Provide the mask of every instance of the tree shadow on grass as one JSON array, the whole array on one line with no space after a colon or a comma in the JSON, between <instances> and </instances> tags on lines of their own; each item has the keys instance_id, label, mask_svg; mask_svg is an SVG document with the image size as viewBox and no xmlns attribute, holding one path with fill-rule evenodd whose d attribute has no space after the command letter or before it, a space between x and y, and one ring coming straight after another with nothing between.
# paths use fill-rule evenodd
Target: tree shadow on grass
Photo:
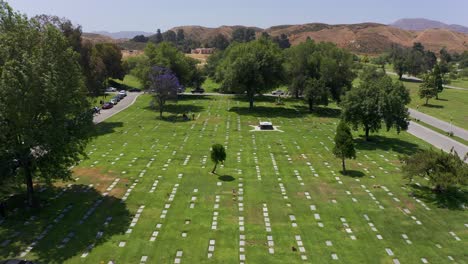
<instances>
[{"instance_id":1,"label":"tree shadow on grass","mask_svg":"<svg viewBox=\"0 0 468 264\"><path fill-rule=\"evenodd\" d=\"M294 105L295 108L300 111L311 115L316 117L333 118L338 118L340 117L342 112L341 109L333 108L318 106L314 107L314 109L312 113L309 112L308 106L302 105Z\"/></svg>"},{"instance_id":2,"label":"tree shadow on grass","mask_svg":"<svg viewBox=\"0 0 468 264\"><path fill-rule=\"evenodd\" d=\"M115 133L117 128L122 128L123 126L123 122L102 122L96 125L96 127L95 132L94 130L93 136L97 136L96 137L104 135L109 134Z\"/></svg>"},{"instance_id":3,"label":"tree shadow on grass","mask_svg":"<svg viewBox=\"0 0 468 264\"><path fill-rule=\"evenodd\" d=\"M449 188L443 192L436 192L431 188L427 186L419 186L415 184L411 184L410 186L412 189L412 195L417 198L428 204L432 204L440 208L444 208L452 210L464 210L463 205L468 202L468 192L454 187Z\"/></svg>"},{"instance_id":4,"label":"tree shadow on grass","mask_svg":"<svg viewBox=\"0 0 468 264\"><path fill-rule=\"evenodd\" d=\"M343 171L340 171L340 173L341 175L350 177L355 178L360 178L365 176L365 174L363 172L354 170L346 170L346 173L343 173Z\"/></svg>"},{"instance_id":5,"label":"tree shadow on grass","mask_svg":"<svg viewBox=\"0 0 468 264\"><path fill-rule=\"evenodd\" d=\"M178 95L178 101L186 101L195 100L208 101L213 100L213 96L200 94L184 94L182 95Z\"/></svg>"},{"instance_id":6,"label":"tree shadow on grass","mask_svg":"<svg viewBox=\"0 0 468 264\"><path fill-rule=\"evenodd\" d=\"M374 135L370 137L370 141L366 141L365 139L360 137L355 139L355 148L359 150L365 150L372 151L376 150L393 151L403 155L409 155L414 153L420 150L419 146L417 144L406 141L396 138L389 138L382 136L378 135Z\"/></svg>"},{"instance_id":7,"label":"tree shadow on grass","mask_svg":"<svg viewBox=\"0 0 468 264\"><path fill-rule=\"evenodd\" d=\"M232 176L228 175L221 175L223 176L219 176L218 179L225 182L231 182L235 180L236 179Z\"/></svg>"},{"instance_id":8,"label":"tree shadow on grass","mask_svg":"<svg viewBox=\"0 0 468 264\"><path fill-rule=\"evenodd\" d=\"M67 189L50 187L45 191L38 193L42 208L34 209L28 209L24 207L25 194L18 195L8 202L9 212L5 221L0 227L0 234L2 234L2 241L11 240L5 247L0 247L0 258L16 258L29 246L36 240L37 244L33 245L32 252L23 257L35 256L32 260L42 263L62 263L75 256L80 256L85 252L90 251L109 240L113 235L123 235L130 225L131 215L122 200L110 195L104 196L97 190L84 185L74 185ZM92 212L89 211L100 199L101 201ZM41 240L40 238L45 230L49 230ZM82 218L89 212L88 218ZM98 232L102 232L102 236L98 236Z\"/></svg>"},{"instance_id":9,"label":"tree shadow on grass","mask_svg":"<svg viewBox=\"0 0 468 264\"><path fill-rule=\"evenodd\" d=\"M168 122L187 122L192 120L192 114L202 112L204 109L204 107L196 105L188 104L168 104L164 106L163 118L159 120ZM159 119L159 107L148 106L143 109L145 109L157 113L156 119L157 118ZM184 118L183 114L186 114L186 117Z\"/></svg>"},{"instance_id":10,"label":"tree shadow on grass","mask_svg":"<svg viewBox=\"0 0 468 264\"><path fill-rule=\"evenodd\" d=\"M297 118L305 116L305 113L296 110L291 108L287 108L280 106L273 107L263 106L255 106L252 110L247 107L231 107L229 111L234 112L240 115L250 116L255 117L262 117L266 118L268 117L273 118L277 117L288 118Z\"/></svg>"},{"instance_id":11,"label":"tree shadow on grass","mask_svg":"<svg viewBox=\"0 0 468 264\"><path fill-rule=\"evenodd\" d=\"M425 104L421 106L427 108L432 108L441 109L445 107L441 105L436 105L428 103L429 104Z\"/></svg>"}]
</instances>

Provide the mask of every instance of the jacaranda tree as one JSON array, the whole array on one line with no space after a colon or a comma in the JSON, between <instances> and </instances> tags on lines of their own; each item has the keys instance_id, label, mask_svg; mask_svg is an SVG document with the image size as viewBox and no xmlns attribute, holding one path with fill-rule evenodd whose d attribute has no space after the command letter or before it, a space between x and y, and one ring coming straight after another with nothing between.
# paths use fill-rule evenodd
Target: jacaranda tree
<instances>
[{"instance_id":1,"label":"jacaranda tree","mask_svg":"<svg viewBox=\"0 0 468 264\"><path fill-rule=\"evenodd\" d=\"M179 89L182 89L178 79L174 73L170 70L164 67L154 66L151 70L149 77L150 83L150 91L153 95L155 104L158 104L160 115L162 119L164 107L167 100L176 100Z\"/></svg>"}]
</instances>

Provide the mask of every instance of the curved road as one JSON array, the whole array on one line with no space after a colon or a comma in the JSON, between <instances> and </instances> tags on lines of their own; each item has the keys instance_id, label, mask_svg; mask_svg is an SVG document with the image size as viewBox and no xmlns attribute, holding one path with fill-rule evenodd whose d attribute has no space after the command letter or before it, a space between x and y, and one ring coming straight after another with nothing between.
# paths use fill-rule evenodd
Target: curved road
<instances>
[{"instance_id":1,"label":"curved road","mask_svg":"<svg viewBox=\"0 0 468 264\"><path fill-rule=\"evenodd\" d=\"M93 120L95 124L97 124L124 110L130 106L133 105L139 95L143 93L128 92L126 97L120 101L117 105L110 109L101 109L101 113L97 115L95 115Z\"/></svg>"}]
</instances>

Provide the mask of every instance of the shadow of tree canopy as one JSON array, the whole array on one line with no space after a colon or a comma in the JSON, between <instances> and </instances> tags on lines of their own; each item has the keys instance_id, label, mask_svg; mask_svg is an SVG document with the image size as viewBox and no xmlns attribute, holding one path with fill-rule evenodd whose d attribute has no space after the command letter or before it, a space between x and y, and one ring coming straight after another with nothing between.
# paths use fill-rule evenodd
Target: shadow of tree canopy
<instances>
[{"instance_id":1,"label":"shadow of tree canopy","mask_svg":"<svg viewBox=\"0 0 468 264\"><path fill-rule=\"evenodd\" d=\"M376 150L393 151L405 155L409 155L414 153L420 150L419 146L417 144L406 141L396 138L388 138L383 136L377 135L370 136L370 141L366 141L363 137L359 137L355 139L355 148L359 150Z\"/></svg>"},{"instance_id":2,"label":"shadow of tree canopy","mask_svg":"<svg viewBox=\"0 0 468 264\"><path fill-rule=\"evenodd\" d=\"M306 113L290 108L279 106L274 107L264 106L255 106L252 110L247 107L231 107L229 111L234 112L240 115L250 116L255 117L272 117L293 118L297 118L302 117L306 115Z\"/></svg>"},{"instance_id":3,"label":"shadow of tree canopy","mask_svg":"<svg viewBox=\"0 0 468 264\"><path fill-rule=\"evenodd\" d=\"M213 97L209 95L199 94L183 94L178 96L178 101L182 101L199 100L207 100L205 101L213 100Z\"/></svg>"},{"instance_id":4,"label":"shadow of tree canopy","mask_svg":"<svg viewBox=\"0 0 468 264\"><path fill-rule=\"evenodd\" d=\"M25 194L17 195L8 201L8 214L4 223L0 225L1 242L11 240L6 246L0 248L0 259L7 259L18 258L23 251L35 241L38 243L33 246L32 251L21 259L29 259L41 263L62 263L68 259L80 255L89 250L93 252L90 246L97 247L107 241L113 236L123 234L128 229L131 219L131 215L126 206L120 199L113 196L104 196L97 190L84 185L74 185L69 188L48 187L45 191L36 193L41 202L41 208L31 209L25 207ZM100 199L101 201L90 214L88 218L83 218L96 203ZM45 230L49 230L41 240L41 236ZM102 232L102 236L98 237L98 232ZM112 217L111 221L107 217ZM64 243L68 238L68 242Z\"/></svg>"},{"instance_id":5,"label":"shadow of tree canopy","mask_svg":"<svg viewBox=\"0 0 468 264\"><path fill-rule=\"evenodd\" d=\"M340 117L342 112L341 109L325 107L323 106L315 106L313 111L314 112L310 113L309 112L308 106L304 105L294 105L294 107L298 110L302 112L306 112L311 115L317 117L334 118L338 118Z\"/></svg>"},{"instance_id":6,"label":"shadow of tree canopy","mask_svg":"<svg viewBox=\"0 0 468 264\"><path fill-rule=\"evenodd\" d=\"M436 105L429 103L427 104L423 104L422 107L430 108L434 108L441 109L445 107L441 105Z\"/></svg>"},{"instance_id":7,"label":"shadow of tree canopy","mask_svg":"<svg viewBox=\"0 0 468 264\"><path fill-rule=\"evenodd\" d=\"M360 178L365 176L365 173L361 172L362 171L350 170L346 170L346 173L343 173L343 171L340 171L340 173L341 175L350 177L355 178Z\"/></svg>"},{"instance_id":8,"label":"shadow of tree canopy","mask_svg":"<svg viewBox=\"0 0 468 264\"><path fill-rule=\"evenodd\" d=\"M432 204L440 208L444 208L452 210L464 210L463 205L468 202L468 191L464 190L454 187L449 188L443 192L436 192L431 188L423 185L419 186L415 184L410 185L412 191L411 195L421 200L427 204Z\"/></svg>"},{"instance_id":9,"label":"shadow of tree canopy","mask_svg":"<svg viewBox=\"0 0 468 264\"><path fill-rule=\"evenodd\" d=\"M202 112L205 107L196 105L188 104L166 104L163 109L164 110L163 114L163 118L161 120L169 122L186 122L191 121L192 117L191 114ZM156 119L157 118L159 119L159 106L148 106L143 109L145 109L157 113ZM183 114L187 114L187 118L183 118Z\"/></svg>"},{"instance_id":10,"label":"shadow of tree canopy","mask_svg":"<svg viewBox=\"0 0 468 264\"><path fill-rule=\"evenodd\" d=\"M231 182L235 180L235 178L233 176L229 175L221 175L223 176L219 176L218 179L225 182Z\"/></svg>"},{"instance_id":11,"label":"shadow of tree canopy","mask_svg":"<svg viewBox=\"0 0 468 264\"><path fill-rule=\"evenodd\" d=\"M123 122L102 122L98 124L97 124L93 134L94 137L102 136L108 134L116 133L116 128L122 128L124 124Z\"/></svg>"}]
</instances>

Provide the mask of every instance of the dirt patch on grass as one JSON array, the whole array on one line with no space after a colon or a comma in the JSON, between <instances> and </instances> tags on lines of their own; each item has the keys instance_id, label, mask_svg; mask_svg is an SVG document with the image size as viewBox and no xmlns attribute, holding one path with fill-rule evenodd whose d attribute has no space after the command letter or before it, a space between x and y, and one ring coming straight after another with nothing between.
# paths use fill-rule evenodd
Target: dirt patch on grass
<instances>
[{"instance_id":1,"label":"dirt patch on grass","mask_svg":"<svg viewBox=\"0 0 468 264\"><path fill-rule=\"evenodd\" d=\"M94 188L98 191L102 193L106 191L107 187L113 182L118 175L111 172L103 173L101 169L99 168L74 168L73 173L74 177L78 177L82 179L86 179L93 184L94 184Z\"/></svg>"},{"instance_id":2,"label":"dirt patch on grass","mask_svg":"<svg viewBox=\"0 0 468 264\"><path fill-rule=\"evenodd\" d=\"M323 195L323 194L327 195L325 196L331 198L336 195L336 190L332 187L326 183L322 182L318 185L319 192Z\"/></svg>"}]
</instances>

